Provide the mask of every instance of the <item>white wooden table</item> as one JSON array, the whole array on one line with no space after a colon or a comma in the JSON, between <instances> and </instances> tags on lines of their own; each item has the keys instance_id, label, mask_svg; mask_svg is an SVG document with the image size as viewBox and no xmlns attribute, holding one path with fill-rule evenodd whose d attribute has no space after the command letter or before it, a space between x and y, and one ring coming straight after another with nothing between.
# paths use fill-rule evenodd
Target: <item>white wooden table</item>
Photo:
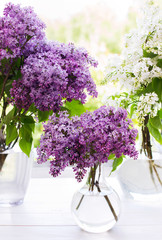
<instances>
[{"instance_id":1,"label":"white wooden table","mask_svg":"<svg viewBox=\"0 0 162 240\"><path fill-rule=\"evenodd\" d=\"M132 200L124 198L120 188L116 183L116 180L112 179L111 181L121 197L122 203L122 211L120 219L113 229L103 234L93 234L82 231L75 223L70 212L70 206L73 193L79 186L75 179L69 178L57 178L53 179L49 178L32 178L30 184L26 197L23 204L15 207L5 208L0 207L0 240L75 240L106 240L104 239L113 240L162 240L162 202L159 201L155 202L136 202Z\"/></svg>"}]
</instances>

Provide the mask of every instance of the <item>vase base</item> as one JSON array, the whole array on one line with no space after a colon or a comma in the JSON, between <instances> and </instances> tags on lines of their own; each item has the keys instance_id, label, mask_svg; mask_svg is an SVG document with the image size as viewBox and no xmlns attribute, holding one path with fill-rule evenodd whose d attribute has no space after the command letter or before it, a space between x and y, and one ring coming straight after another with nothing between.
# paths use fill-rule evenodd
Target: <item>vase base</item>
<instances>
[{"instance_id":1,"label":"vase base","mask_svg":"<svg viewBox=\"0 0 162 240\"><path fill-rule=\"evenodd\" d=\"M83 222L77 220L75 216L74 217L74 218L78 226L83 230L90 233L101 233L106 232L113 228L113 227L116 223L116 221L115 220L110 222L109 224L98 226L100 225L92 225L84 223L81 223Z\"/></svg>"},{"instance_id":2,"label":"vase base","mask_svg":"<svg viewBox=\"0 0 162 240\"><path fill-rule=\"evenodd\" d=\"M12 207L21 205L23 203L24 199L20 199L15 201L10 202L12 201L6 201L8 200L4 201L0 201L0 207Z\"/></svg>"},{"instance_id":3,"label":"vase base","mask_svg":"<svg viewBox=\"0 0 162 240\"><path fill-rule=\"evenodd\" d=\"M102 191L98 193L96 190L92 191L87 190L87 185L84 186L84 187L74 194L71 207L72 207L72 213L75 221L79 227L83 230L87 232L94 233L101 233L106 232L112 228L116 223L118 220L120 213L120 200L117 194L113 189L109 187L109 189L107 186L101 187Z\"/></svg>"},{"instance_id":4,"label":"vase base","mask_svg":"<svg viewBox=\"0 0 162 240\"><path fill-rule=\"evenodd\" d=\"M138 201L158 201L160 200L161 202L162 198L162 193L152 194L143 194L131 192L127 192L126 195L128 197L131 199Z\"/></svg>"}]
</instances>

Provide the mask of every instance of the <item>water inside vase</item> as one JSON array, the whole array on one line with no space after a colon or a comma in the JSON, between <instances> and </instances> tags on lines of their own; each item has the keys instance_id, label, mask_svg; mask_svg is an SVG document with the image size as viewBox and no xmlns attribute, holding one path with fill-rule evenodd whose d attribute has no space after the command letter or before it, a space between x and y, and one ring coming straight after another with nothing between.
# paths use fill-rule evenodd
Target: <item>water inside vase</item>
<instances>
[{"instance_id":1,"label":"water inside vase","mask_svg":"<svg viewBox=\"0 0 162 240\"><path fill-rule=\"evenodd\" d=\"M80 227L84 230L90 232L98 233L102 232L107 231L113 227L115 225L116 221L113 214L111 209L106 199L107 198L109 199L110 203L111 203L117 217L119 217L120 209L120 201L117 194L116 193L113 189L109 188L101 188L101 192L100 193L94 190L95 191L89 191L86 186L79 191L74 195L72 203L72 212L75 220Z\"/></svg>"}]
</instances>

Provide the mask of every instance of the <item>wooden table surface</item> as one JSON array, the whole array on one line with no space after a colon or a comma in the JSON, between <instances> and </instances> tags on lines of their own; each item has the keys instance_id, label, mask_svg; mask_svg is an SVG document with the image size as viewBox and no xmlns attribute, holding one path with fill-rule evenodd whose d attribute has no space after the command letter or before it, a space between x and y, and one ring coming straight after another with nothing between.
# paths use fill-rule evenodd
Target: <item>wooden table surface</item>
<instances>
[{"instance_id":1,"label":"wooden table surface","mask_svg":"<svg viewBox=\"0 0 162 240\"><path fill-rule=\"evenodd\" d=\"M120 196L122 204L122 212L119 220L113 229L105 233L99 234L94 234L85 232L76 225L72 217L70 207L72 197L74 193L79 186L75 179L69 178L58 178L54 179L48 178L32 178L23 204L18 206L8 208L6 207L0 207L0 240L58 240L116 240L162 240L162 201L150 202L138 202L124 197L122 192L116 179L113 178L109 180Z\"/></svg>"}]
</instances>

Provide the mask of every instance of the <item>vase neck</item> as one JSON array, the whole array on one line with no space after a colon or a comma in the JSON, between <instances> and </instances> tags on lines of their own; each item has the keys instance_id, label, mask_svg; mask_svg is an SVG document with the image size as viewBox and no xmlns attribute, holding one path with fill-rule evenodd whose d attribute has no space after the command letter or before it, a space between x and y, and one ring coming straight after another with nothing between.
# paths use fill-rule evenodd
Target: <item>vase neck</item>
<instances>
[{"instance_id":1,"label":"vase neck","mask_svg":"<svg viewBox=\"0 0 162 240\"><path fill-rule=\"evenodd\" d=\"M149 119L147 115L145 118L144 125L141 130L142 132L142 141L141 148L141 152L143 151L146 156L150 159L154 158L152 156L152 148L150 136L149 130L147 126L148 121Z\"/></svg>"},{"instance_id":2,"label":"vase neck","mask_svg":"<svg viewBox=\"0 0 162 240\"><path fill-rule=\"evenodd\" d=\"M87 181L87 185L89 186L89 190L92 191L96 188L97 188L99 192L99 186L104 184L103 169L103 167L101 163L97 164L94 165L94 166L89 169Z\"/></svg>"}]
</instances>

